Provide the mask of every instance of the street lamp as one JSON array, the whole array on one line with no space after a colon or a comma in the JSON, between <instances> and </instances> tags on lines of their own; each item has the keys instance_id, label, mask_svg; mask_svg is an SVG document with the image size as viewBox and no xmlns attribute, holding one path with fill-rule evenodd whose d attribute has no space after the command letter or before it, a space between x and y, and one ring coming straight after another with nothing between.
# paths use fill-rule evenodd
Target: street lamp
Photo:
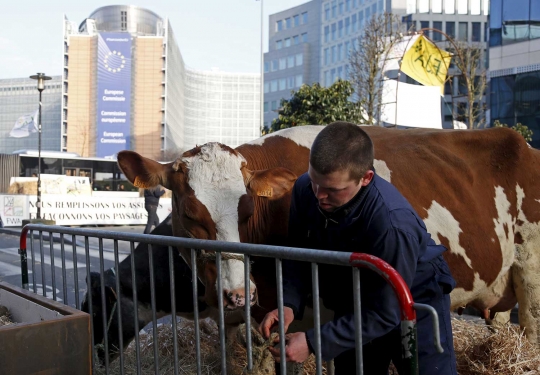
<instances>
[{"instance_id":1,"label":"street lamp","mask_svg":"<svg viewBox=\"0 0 540 375\"><path fill-rule=\"evenodd\" d=\"M51 80L51 77L47 76L43 73L38 73L29 77L36 80L37 80L37 88L39 92L39 104L38 127L38 169L37 196L37 200L36 204L37 210L37 219L40 220L41 218L41 181L40 177L41 173L41 150L42 118L42 92L45 88L44 81Z\"/></svg>"},{"instance_id":2,"label":"street lamp","mask_svg":"<svg viewBox=\"0 0 540 375\"><path fill-rule=\"evenodd\" d=\"M264 56L263 47L264 37L263 39L264 31L264 23L263 4L263 0L260 0L261 4L261 29L260 52L260 76L261 74L260 81L260 126L261 132L264 127Z\"/></svg>"}]
</instances>

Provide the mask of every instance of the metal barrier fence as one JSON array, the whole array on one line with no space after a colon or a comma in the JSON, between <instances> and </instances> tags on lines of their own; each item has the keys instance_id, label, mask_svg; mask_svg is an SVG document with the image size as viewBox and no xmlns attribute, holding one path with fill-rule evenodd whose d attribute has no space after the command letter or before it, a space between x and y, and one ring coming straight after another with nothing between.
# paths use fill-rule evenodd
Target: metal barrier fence
<instances>
[{"instance_id":1,"label":"metal barrier fence","mask_svg":"<svg viewBox=\"0 0 540 375\"><path fill-rule=\"evenodd\" d=\"M41 271L42 293L46 296L46 265L43 233L49 234L50 269L49 273L52 286L52 299L58 300L53 234L59 234L63 304L68 304L66 261L73 267L74 291L74 306L81 310L81 304L78 265L78 255L84 256L87 278L91 271L90 250L89 239L98 239L99 269L101 292L101 306L106 306L104 254L103 240L113 240L114 264L111 268L114 275L119 275L119 241L129 242L129 254L131 258L131 280L133 287L133 306L138 307L137 276L135 270L135 243L147 243L148 247L154 354L154 372L159 375L156 299L153 247L166 247L168 252L168 268L170 281L171 315L175 318L177 311L173 258L176 247L191 248L192 292L196 351L197 373L201 375L201 357L197 278L197 250L215 251L216 259L219 314L218 324L221 353L221 374L227 374L222 276L221 263L222 253L244 254L245 294L249 295L250 265L252 256L275 258L279 317L279 337L285 337L283 295L282 260L286 259L311 262L315 341L316 373L322 375L320 316L318 263L352 267L353 277L356 362L356 374L363 374L360 289L360 268L367 268L379 274L392 286L399 301L401 311L402 353L407 374L418 375L416 319L415 309L427 310L432 316L435 334L434 343L441 353L437 313L431 306L414 303L410 291L402 278L390 265L376 257L361 253L339 252L242 243L234 243L165 236L115 232L109 231L29 224L24 227L20 239L20 251L23 288L38 292L36 280L36 250L34 246L34 232L38 232ZM112 311L108 317L106 309L102 309L101 323L103 327L104 364L107 375L110 367L108 333L113 314L117 313L119 344L119 370L124 374L122 303L115 303ZM137 365L137 373L141 374L140 357L139 320L137 308L133 308ZM250 319L246 319L247 367L252 370L252 356ZM174 373L179 374L176 319L172 318L174 352ZM283 375L287 372L285 357L285 340L280 340L281 361L279 366ZM92 344L92 366L96 367L96 356L94 322L91 318ZM30 233L30 256L32 280L29 284L27 238ZM122 295L119 277L115 277L115 296L119 302ZM92 293L87 293L89 313L93 317ZM84 238L84 254L78 249L77 236ZM251 304L245 303L245 316L251 316ZM66 249L66 242L71 242L71 251ZM65 258L70 252L72 260ZM72 237L66 241L66 235Z\"/></svg>"}]
</instances>

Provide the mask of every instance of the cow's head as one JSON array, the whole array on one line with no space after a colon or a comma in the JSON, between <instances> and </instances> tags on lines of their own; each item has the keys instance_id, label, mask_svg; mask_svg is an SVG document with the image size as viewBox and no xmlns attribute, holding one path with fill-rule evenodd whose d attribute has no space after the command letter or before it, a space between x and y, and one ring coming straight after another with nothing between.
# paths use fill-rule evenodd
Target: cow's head
<instances>
[{"instance_id":1,"label":"cow's head","mask_svg":"<svg viewBox=\"0 0 540 375\"><path fill-rule=\"evenodd\" d=\"M294 173L284 168L276 168L254 171L247 169L247 163L242 155L227 146L217 143L209 143L186 152L175 161L167 164L161 164L131 151L123 151L118 154L118 163L127 178L137 187L148 188L161 184L173 192L173 231L175 236L234 242L247 242L248 230L257 230L255 211L260 210L265 201L281 199L291 190L297 177ZM244 269L243 257L223 253L222 268L222 280L224 303L226 309L242 308L245 304ZM208 305L217 307L217 271L212 252L202 250L204 261L198 263L198 276L206 287L205 300ZM251 280L249 301L253 304L256 299L256 284ZM191 264L191 249L179 249L187 264Z\"/></svg>"}]
</instances>

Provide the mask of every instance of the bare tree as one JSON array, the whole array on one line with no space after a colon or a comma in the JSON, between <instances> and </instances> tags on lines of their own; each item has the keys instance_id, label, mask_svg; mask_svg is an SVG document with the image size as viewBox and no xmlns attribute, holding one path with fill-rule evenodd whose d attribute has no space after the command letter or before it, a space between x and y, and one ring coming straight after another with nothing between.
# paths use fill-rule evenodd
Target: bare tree
<instances>
[{"instance_id":1,"label":"bare tree","mask_svg":"<svg viewBox=\"0 0 540 375\"><path fill-rule=\"evenodd\" d=\"M457 76L458 84L458 94L452 96L452 101L458 104L453 106L454 110L454 118L467 124L469 129L481 128L485 126L486 122L485 115L485 92L487 84L487 71L484 62L484 47L480 44L470 44L463 42L458 42L453 44L455 50L454 63L456 69L452 72L454 77Z\"/></svg>"},{"instance_id":2,"label":"bare tree","mask_svg":"<svg viewBox=\"0 0 540 375\"><path fill-rule=\"evenodd\" d=\"M368 19L359 38L355 42L349 56L349 79L352 83L356 93L358 102L363 108L365 112L366 123L373 124L380 118L383 78L382 74L388 61L387 57L390 50L398 43L403 40L403 35L406 30L404 25L401 21L400 17L389 13L384 13Z\"/></svg>"}]
</instances>

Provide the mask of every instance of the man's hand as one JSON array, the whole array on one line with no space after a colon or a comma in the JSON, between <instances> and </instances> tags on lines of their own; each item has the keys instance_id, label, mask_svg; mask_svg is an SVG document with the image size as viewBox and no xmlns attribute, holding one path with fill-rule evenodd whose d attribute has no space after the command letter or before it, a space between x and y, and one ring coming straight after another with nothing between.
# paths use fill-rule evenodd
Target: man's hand
<instances>
[{"instance_id":1,"label":"man's hand","mask_svg":"<svg viewBox=\"0 0 540 375\"><path fill-rule=\"evenodd\" d=\"M278 321L279 323L278 309L275 309L267 314L264 318L259 326L258 330L262 334L265 339L269 338L272 328L277 327ZM289 326L294 319L294 314L292 309L288 307L284 307L284 331L287 332Z\"/></svg>"},{"instance_id":2,"label":"man's hand","mask_svg":"<svg viewBox=\"0 0 540 375\"><path fill-rule=\"evenodd\" d=\"M285 353L286 361L289 362L303 363L310 355L310 351L307 342L306 336L304 332L298 332L296 333L287 334L285 338L286 342ZM271 347L268 348L274 358L276 362L280 362L280 348L277 344L275 348Z\"/></svg>"}]
</instances>

